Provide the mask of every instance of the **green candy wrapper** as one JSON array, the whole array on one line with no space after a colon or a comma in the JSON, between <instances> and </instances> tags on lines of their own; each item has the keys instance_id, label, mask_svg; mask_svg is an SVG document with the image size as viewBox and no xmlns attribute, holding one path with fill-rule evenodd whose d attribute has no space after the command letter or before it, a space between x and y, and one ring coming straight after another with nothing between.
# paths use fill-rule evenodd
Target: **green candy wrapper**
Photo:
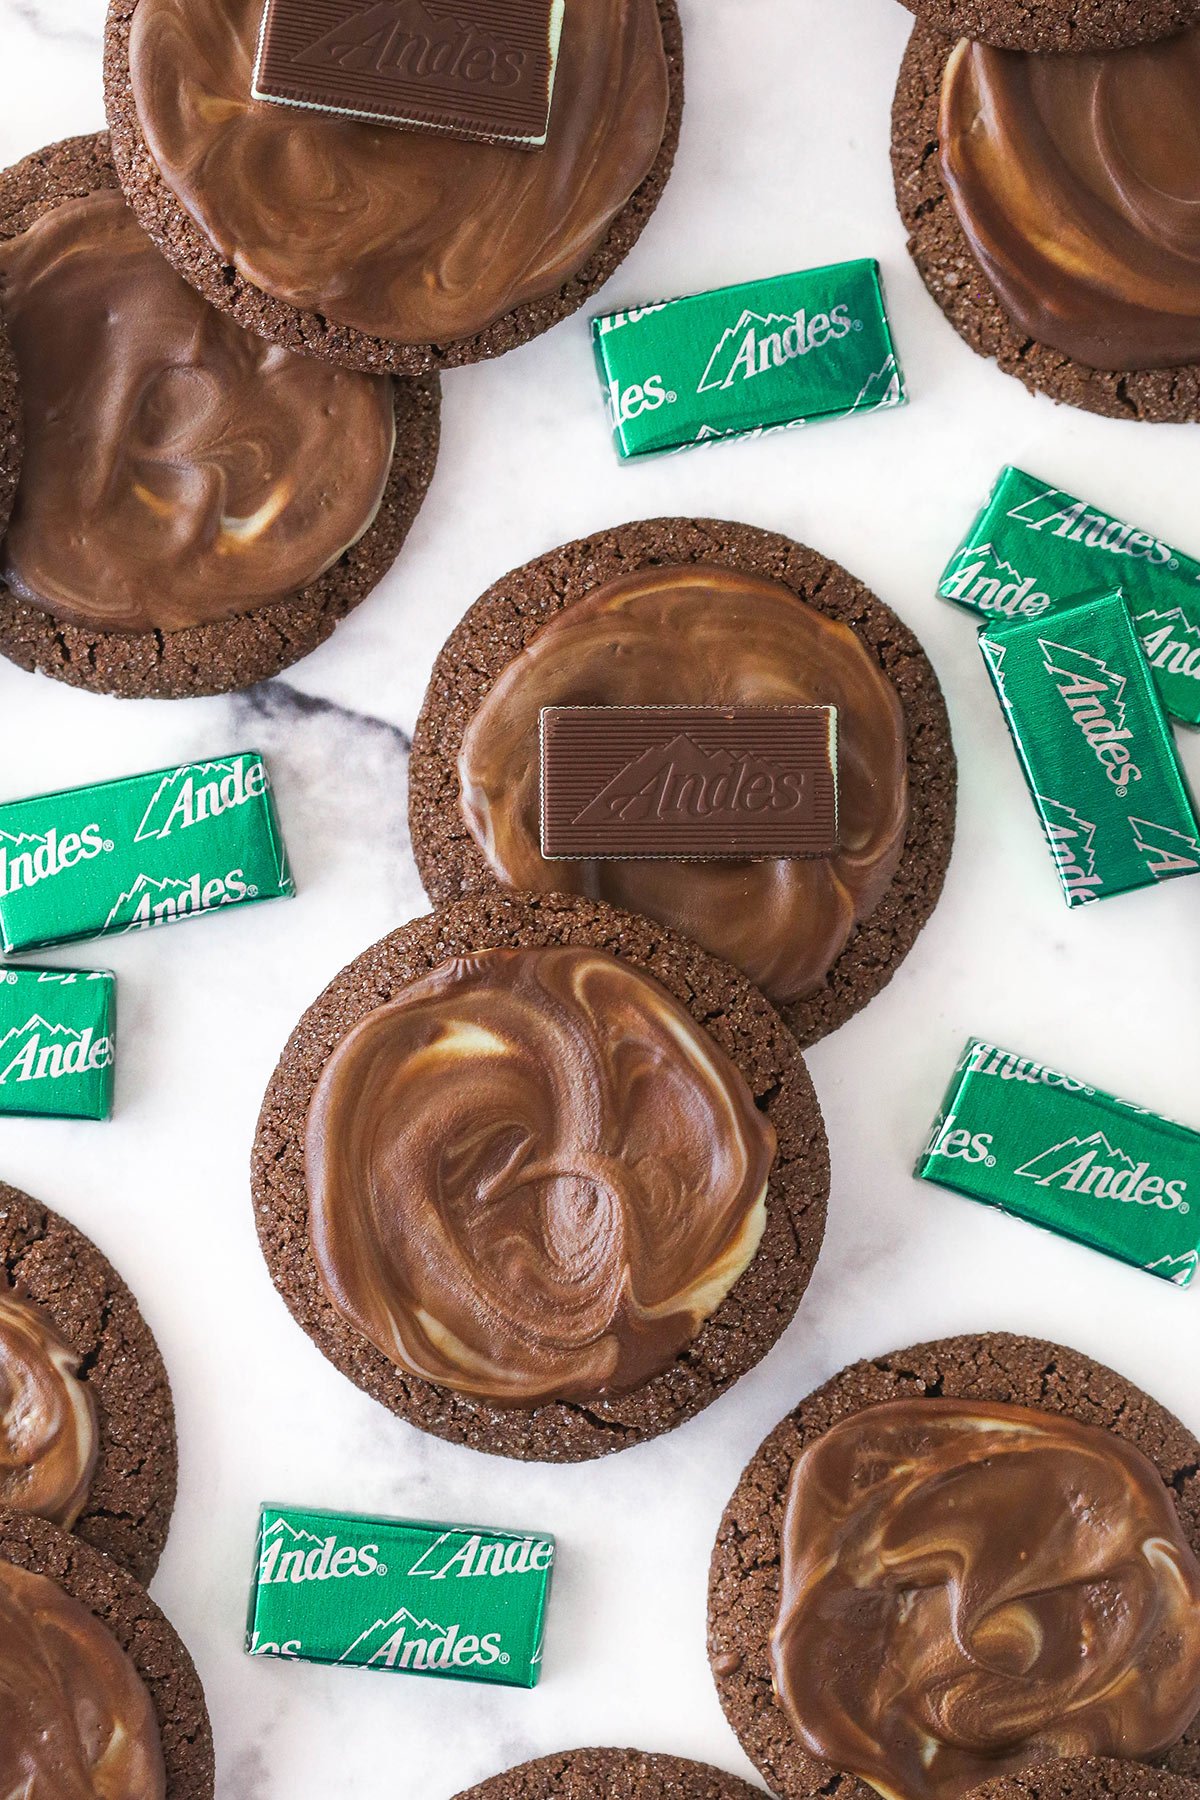
<instances>
[{"instance_id":1,"label":"green candy wrapper","mask_svg":"<svg viewBox=\"0 0 1200 1800\"><path fill-rule=\"evenodd\" d=\"M0 968L0 1114L103 1120L111 1115L115 1051L116 979L110 972L21 968Z\"/></svg>"}]
</instances>

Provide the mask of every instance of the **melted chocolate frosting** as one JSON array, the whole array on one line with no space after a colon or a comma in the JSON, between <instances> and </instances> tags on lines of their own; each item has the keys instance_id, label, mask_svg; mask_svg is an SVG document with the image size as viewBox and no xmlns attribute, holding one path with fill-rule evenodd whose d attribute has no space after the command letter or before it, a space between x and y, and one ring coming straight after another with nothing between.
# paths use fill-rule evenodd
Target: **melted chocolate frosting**
<instances>
[{"instance_id":1,"label":"melted chocolate frosting","mask_svg":"<svg viewBox=\"0 0 1200 1800\"><path fill-rule=\"evenodd\" d=\"M555 1399L589 1400L638 1387L673 1362L749 1263L761 1239L775 1135L734 1064L654 978L600 951L553 947L486 951L446 963L364 1018L339 1044L326 1065L309 1110L306 1145L312 1251L327 1295L338 1311L400 1369L494 1404L529 1407Z\"/></svg>"},{"instance_id":2,"label":"melted chocolate frosting","mask_svg":"<svg viewBox=\"0 0 1200 1800\"><path fill-rule=\"evenodd\" d=\"M160 1732L149 1694L129 1658L99 1619L48 1578L0 1561L0 1693L3 1697L0 1736L0 1794L43 1800L165 1800L166 1781Z\"/></svg>"},{"instance_id":3,"label":"melted chocolate frosting","mask_svg":"<svg viewBox=\"0 0 1200 1800\"><path fill-rule=\"evenodd\" d=\"M136 111L149 151L172 192L225 261L267 294L373 336L408 344L444 343L476 334L513 308L556 292L583 267L657 159L667 122L668 78L656 0L571 0L564 18L547 146L542 150L456 140L434 132L376 125L252 100L250 88L263 0L140 0L131 28L130 65Z\"/></svg>"},{"instance_id":4,"label":"melted chocolate frosting","mask_svg":"<svg viewBox=\"0 0 1200 1800\"><path fill-rule=\"evenodd\" d=\"M266 344L209 307L162 259L117 192L102 191L61 203L0 248L0 296L19 366L26 437L24 466L0 568L12 591L64 621L116 632L169 631L231 617L285 598L322 574L373 523L388 475L395 441L393 390L389 379L352 373Z\"/></svg>"},{"instance_id":5,"label":"melted chocolate frosting","mask_svg":"<svg viewBox=\"0 0 1200 1800\"><path fill-rule=\"evenodd\" d=\"M846 1418L805 1450L793 1469L782 1538L780 1605L770 1651L777 1694L806 1750L899 1800L952 1800L987 1779L1055 1757L1099 1755L1151 1757L1175 1741L1200 1709L1200 1569L1160 1474L1141 1452L1116 1436L1067 1417L1000 1403L915 1399L875 1406Z\"/></svg>"},{"instance_id":6,"label":"melted chocolate frosting","mask_svg":"<svg viewBox=\"0 0 1200 1800\"><path fill-rule=\"evenodd\" d=\"M1148 46L1093 54L1047 55L1000 50L964 40L957 45L946 68L941 99L940 160L943 181L965 235L1004 307L1028 336L1098 370L1129 371L1200 362L1200 31L1199 27Z\"/></svg>"},{"instance_id":7,"label":"melted chocolate frosting","mask_svg":"<svg viewBox=\"0 0 1200 1800\"><path fill-rule=\"evenodd\" d=\"M79 1358L62 1340L43 1309L10 1290L0 1290L0 1506L38 1515L70 1529L84 1509L98 1454L99 1438L96 1407L91 1388L78 1379Z\"/></svg>"},{"instance_id":8,"label":"melted chocolate frosting","mask_svg":"<svg viewBox=\"0 0 1200 1800\"><path fill-rule=\"evenodd\" d=\"M459 759L463 817L492 870L509 885L529 891L565 891L597 897L665 923L743 970L774 999L785 1004L817 991L856 927L876 906L900 864L909 814L904 720L896 692L859 638L846 626L814 610L781 584L723 566L650 567L617 579L552 617L496 681L466 730ZM840 849L832 858L691 863L656 860L548 862L540 854L539 714L546 705L729 705L829 704L838 707Z\"/></svg>"}]
</instances>

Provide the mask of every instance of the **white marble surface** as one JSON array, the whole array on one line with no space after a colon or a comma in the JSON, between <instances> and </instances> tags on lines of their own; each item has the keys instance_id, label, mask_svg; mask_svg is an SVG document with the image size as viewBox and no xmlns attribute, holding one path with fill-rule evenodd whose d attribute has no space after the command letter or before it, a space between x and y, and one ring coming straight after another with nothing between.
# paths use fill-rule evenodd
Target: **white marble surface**
<instances>
[{"instance_id":1,"label":"white marble surface","mask_svg":"<svg viewBox=\"0 0 1200 1800\"><path fill-rule=\"evenodd\" d=\"M155 1592L196 1655L214 1716L221 1800L443 1799L526 1755L583 1742L630 1742L692 1754L750 1773L716 1703L702 1650L706 1560L720 1510L747 1455L790 1403L849 1359L945 1331L1003 1327L1056 1336L1115 1364L1200 1428L1200 1299L912 1181L908 1172L964 1036L984 1034L1200 1125L1200 884L1186 881L1070 916L1064 908L966 618L932 597L936 575L1001 462L1020 462L1196 551L1200 434L1099 421L1035 400L960 345L909 267L888 181L887 116L908 20L894 0L681 0L688 33L688 106L678 170L649 231L605 296L616 305L866 253L881 258L913 403L904 411L622 470L611 456L580 319L504 360L446 380L443 461L408 548L386 583L325 648L279 682L239 699L134 704L77 694L0 663L0 791L6 796L258 743L274 766L301 898L94 949L122 978L118 1116L110 1126L3 1121L0 1171L93 1233L132 1283L162 1344L176 1390L181 1456L180 1501ZM405 749L433 656L466 605L503 570L575 534L656 512L711 512L791 532L849 564L921 633L949 693L963 780L958 844L943 905L891 989L811 1058L833 1141L834 1182L827 1244L799 1317L765 1365L678 1434L600 1465L547 1470L499 1462L426 1439L380 1410L329 1368L289 1319L258 1257L247 1190L247 1156L263 1084L296 1015L351 954L424 907L405 828ZM240 1647L256 1506L265 1498L549 1528L562 1540L544 1680L535 1694L247 1661ZM100 0L0 0L4 69L0 154L7 161L58 137L100 126ZM1200 780L1200 740L1186 754Z\"/></svg>"}]
</instances>

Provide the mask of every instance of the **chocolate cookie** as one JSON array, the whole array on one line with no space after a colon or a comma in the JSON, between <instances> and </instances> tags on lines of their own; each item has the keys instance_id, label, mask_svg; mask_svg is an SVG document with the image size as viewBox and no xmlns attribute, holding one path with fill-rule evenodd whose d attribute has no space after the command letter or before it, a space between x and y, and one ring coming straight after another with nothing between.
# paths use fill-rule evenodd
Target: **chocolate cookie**
<instances>
[{"instance_id":1,"label":"chocolate cookie","mask_svg":"<svg viewBox=\"0 0 1200 1800\"><path fill-rule=\"evenodd\" d=\"M1069 150L1027 121L1012 124L1008 142L1032 161L1021 173L1020 191L1040 208L1036 233L1022 233L1014 203L983 202L989 249L973 248L946 185L940 158L943 84L953 57L964 81L969 71L962 61L996 54L952 39L918 21L902 63L892 114L892 164L898 206L909 234L909 250L930 293L965 342L1036 393L1108 417L1158 422L1200 420L1200 358L1184 326L1200 309L1189 296L1195 254L1157 223L1156 206L1172 205L1166 195L1126 185L1120 166L1099 182L1112 203L1088 197L1088 185L1071 166L1083 137ZM1113 260L1112 282L1137 284L1140 269L1155 280L1157 293L1181 283L1178 308L1161 315L1136 295L1120 301L1101 284L1070 276L1063 246L1072 243L1071 257L1090 231L1115 234L1123 249ZM1031 79L1043 82L1049 117L1067 118L1070 108L1058 89L1071 86L1071 104L1091 108L1085 90L1100 79L1097 60L1053 57ZM1153 118L1160 135L1171 128L1170 92L1189 93L1191 73L1176 76L1153 60L1141 78L1163 91L1148 109L1142 92L1134 113ZM1030 105L1030 71L1020 57L996 66L1014 104ZM1200 50L1189 33L1127 56L1197 62ZM956 140L968 165L981 154L981 141L966 117ZM998 97L992 97L987 116L998 117ZM1003 167L998 150L986 167Z\"/></svg>"},{"instance_id":2,"label":"chocolate cookie","mask_svg":"<svg viewBox=\"0 0 1200 1800\"><path fill-rule=\"evenodd\" d=\"M122 1800L211 1800L215 1786L212 1738L203 1692L189 1653L157 1606L125 1570L75 1536L30 1516L0 1513L0 1629L4 1642L6 1706L12 1709L0 1738L0 1776L11 1773L18 1784L36 1770L33 1792L76 1792L83 1760L88 1774L97 1755L103 1758L100 1793ZM28 1681L35 1712L26 1701L20 1682ZM20 1742L20 1728L28 1721L32 1735ZM13 1568L36 1580L11 1576ZM68 1758L61 1772L57 1755Z\"/></svg>"},{"instance_id":3,"label":"chocolate cookie","mask_svg":"<svg viewBox=\"0 0 1200 1800\"><path fill-rule=\"evenodd\" d=\"M578 897L513 895L493 888L397 930L347 966L304 1016L286 1047L263 1102L251 1167L259 1237L273 1280L297 1321L334 1365L381 1403L429 1433L493 1453L543 1462L592 1459L654 1436L694 1416L762 1358L795 1313L820 1248L828 1187L827 1147L818 1105L795 1040L767 1001L734 971L651 922Z\"/></svg>"},{"instance_id":4,"label":"chocolate cookie","mask_svg":"<svg viewBox=\"0 0 1200 1800\"><path fill-rule=\"evenodd\" d=\"M1200 1789L1195 1780L1128 1760L1096 1757L1092 1758L1065 1758L1042 1763L1026 1771L992 1780L973 1790L971 1800L1197 1800Z\"/></svg>"},{"instance_id":5,"label":"chocolate cookie","mask_svg":"<svg viewBox=\"0 0 1200 1800\"><path fill-rule=\"evenodd\" d=\"M618 1749L583 1749L548 1756L522 1764L461 1793L455 1800L590 1800L601 1792L616 1800L755 1800L756 1792L745 1783L710 1766L671 1756Z\"/></svg>"},{"instance_id":6,"label":"chocolate cookie","mask_svg":"<svg viewBox=\"0 0 1200 1800\"><path fill-rule=\"evenodd\" d=\"M144 1585L152 1577L164 1546L175 1498L177 1470L175 1423L169 1383L158 1347L128 1288L94 1244L62 1217L0 1182L0 1507L43 1512L130 1570Z\"/></svg>"},{"instance_id":7,"label":"chocolate cookie","mask_svg":"<svg viewBox=\"0 0 1200 1800\"><path fill-rule=\"evenodd\" d=\"M2 315L0 315L0 537L7 525L19 480L23 441L20 408L19 379L11 343Z\"/></svg>"},{"instance_id":8,"label":"chocolate cookie","mask_svg":"<svg viewBox=\"0 0 1200 1800\"><path fill-rule=\"evenodd\" d=\"M276 673L316 648L384 576L403 544L432 476L438 444L439 392L436 377L402 383L336 370L267 346L209 308L162 262L121 200L107 136L72 139L26 158L0 176L0 278L23 387L26 448L16 507L0 553L0 652L25 668L121 697L182 697L240 689ZM152 329L134 380L129 369L148 318Z\"/></svg>"},{"instance_id":9,"label":"chocolate cookie","mask_svg":"<svg viewBox=\"0 0 1200 1800\"><path fill-rule=\"evenodd\" d=\"M941 892L953 838L957 772L946 711L936 676L918 642L892 611L838 565L791 540L747 525L692 519L666 519L629 524L561 547L501 579L472 607L440 652L416 728L410 771L410 830L418 869L435 905L502 878L515 887L583 890L660 919L741 968L774 999L803 1043L812 1043L853 1015L886 985L929 917ZM538 840L538 714L544 704L776 705L786 703L839 703L843 823L859 854L853 870L836 857L793 862L543 861Z\"/></svg>"},{"instance_id":10,"label":"chocolate cookie","mask_svg":"<svg viewBox=\"0 0 1200 1800\"><path fill-rule=\"evenodd\" d=\"M902 0L923 23L953 38L968 37L999 47L1040 52L1083 52L1132 46L1167 36L1195 22L1200 12L1195 0Z\"/></svg>"},{"instance_id":11,"label":"chocolate cookie","mask_svg":"<svg viewBox=\"0 0 1200 1800\"><path fill-rule=\"evenodd\" d=\"M682 31L675 0L600 0L565 15L548 142L541 150L458 141L431 131L397 130L251 100L261 3L250 0L110 0L105 53L106 102L121 183L142 224L179 271L211 301L261 336L353 368L413 375L494 357L544 332L594 296L630 252L655 209L674 161L683 101ZM405 24L402 55L421 54L420 36ZM180 88L201 90L208 103L181 101ZM279 192L279 171L286 166L291 188Z\"/></svg>"},{"instance_id":12,"label":"chocolate cookie","mask_svg":"<svg viewBox=\"0 0 1200 1800\"><path fill-rule=\"evenodd\" d=\"M714 1548L709 1585L709 1654L721 1703L737 1735L773 1790L788 1800L833 1795L839 1800L871 1800L872 1786L806 1751L775 1691L770 1646L780 1604L785 1516L793 1467L802 1452L821 1442L834 1429L888 1403L928 1399L1017 1406L1103 1430L1136 1449L1167 1485L1156 1497L1185 1548L1200 1552L1200 1444L1169 1412L1118 1374L1072 1350L1025 1337L987 1333L924 1344L849 1366L801 1403L767 1438L744 1472L724 1515ZM1056 1493L1040 1465L1042 1481L1010 1486L1006 1519L1032 1518L1030 1544L1040 1529L1035 1513L1042 1493ZM864 1635L857 1660L847 1657L845 1666L869 1681L875 1620L866 1572L858 1625ZM1177 1773L1194 1774L1200 1766L1200 1733L1190 1727L1160 1761ZM893 1538L895 1603L899 1606L911 1533L897 1526ZM984 1583L972 1587L972 1620L985 1615L992 1590ZM1121 1606L1118 1592L1106 1602L1103 1566L1093 1580L1101 1609ZM1104 1618L1098 1614L1091 1640L1095 1657L1103 1659ZM894 1471L908 1460L893 1444L894 1455L884 1454L876 1468ZM943 1578L940 1562L917 1585L935 1594ZM952 1671L945 1676L947 1718L956 1718ZM998 1758L1006 1746L998 1712L993 1740ZM1012 1593L1032 1592L1039 1571L1032 1565L1025 1585ZM1012 1667L997 1638L996 1671ZM1038 1542L1060 1552L1064 1539L1047 1534ZM1152 1668L1153 1645L1140 1647ZM873 1472L860 1463L865 1489ZM914 1615L910 1629L919 1635L922 1623ZM1079 1518L1089 1517L1080 1499Z\"/></svg>"}]
</instances>

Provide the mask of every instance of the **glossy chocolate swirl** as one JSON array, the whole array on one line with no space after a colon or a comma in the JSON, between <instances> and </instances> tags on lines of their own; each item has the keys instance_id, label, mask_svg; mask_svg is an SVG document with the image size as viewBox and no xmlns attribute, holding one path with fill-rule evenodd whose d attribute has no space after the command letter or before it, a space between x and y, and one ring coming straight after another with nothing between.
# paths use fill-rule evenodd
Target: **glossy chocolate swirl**
<instances>
[{"instance_id":1,"label":"glossy chocolate swirl","mask_svg":"<svg viewBox=\"0 0 1200 1800\"><path fill-rule=\"evenodd\" d=\"M857 924L873 910L896 873L909 817L905 726L897 694L861 640L846 626L808 606L782 584L721 566L649 567L621 577L553 616L496 681L465 732L459 762L463 817L492 870L509 885L529 891L566 891L598 897L669 925L740 968L778 1002L794 1001L819 989ZM551 704L658 704L731 706L812 703L838 707L840 851L829 859L687 863L654 860L546 862L540 854L539 714Z\"/></svg>"},{"instance_id":2,"label":"glossy chocolate swirl","mask_svg":"<svg viewBox=\"0 0 1200 1800\"><path fill-rule=\"evenodd\" d=\"M941 99L940 161L943 180L968 241L1006 310L1028 336L1099 370L1128 371L1200 362L1200 31L1199 27L1150 45L1095 54L1047 55L1000 50L964 40L957 45L946 68Z\"/></svg>"},{"instance_id":3,"label":"glossy chocolate swirl","mask_svg":"<svg viewBox=\"0 0 1200 1800\"><path fill-rule=\"evenodd\" d=\"M150 1697L131 1660L103 1624L79 1602L46 1577L0 1561L0 1794L13 1800L165 1800L166 1782L160 1731Z\"/></svg>"},{"instance_id":4,"label":"glossy chocolate swirl","mask_svg":"<svg viewBox=\"0 0 1200 1800\"><path fill-rule=\"evenodd\" d=\"M79 1357L61 1338L43 1309L8 1289L0 1289L0 1506L36 1515L70 1528L84 1509L98 1456L99 1434L96 1406L91 1387L79 1379Z\"/></svg>"},{"instance_id":5,"label":"glossy chocolate swirl","mask_svg":"<svg viewBox=\"0 0 1200 1800\"><path fill-rule=\"evenodd\" d=\"M668 78L656 0L572 0L565 12L547 146L540 150L460 141L435 132L395 129L252 100L250 88L263 0L139 0L129 45L133 95L144 138L167 184L222 257L252 283L284 302L389 341L437 345L475 334L515 307L554 293L582 268L659 157L668 112Z\"/></svg>"},{"instance_id":6,"label":"glossy chocolate swirl","mask_svg":"<svg viewBox=\"0 0 1200 1800\"><path fill-rule=\"evenodd\" d=\"M325 1067L307 1118L307 1167L312 1251L326 1292L339 1312L400 1369L500 1405L529 1407L555 1399L591 1400L639 1386L672 1363L750 1263L764 1230L766 1185L777 1141L738 1069L655 979L601 951L553 947L486 951L446 963L362 1020L340 1043Z\"/></svg>"},{"instance_id":7,"label":"glossy chocolate swirl","mask_svg":"<svg viewBox=\"0 0 1200 1800\"><path fill-rule=\"evenodd\" d=\"M997 1403L915 1398L882 1405L846 1417L804 1451L793 1469L782 1536L780 1603L770 1654L777 1694L804 1748L898 1800L952 1800L989 1778L1060 1756L1152 1757L1175 1741L1200 1709L1200 1569L1161 1476L1141 1452L1112 1434L1063 1416Z\"/></svg>"},{"instance_id":8,"label":"glossy chocolate swirl","mask_svg":"<svg viewBox=\"0 0 1200 1800\"><path fill-rule=\"evenodd\" d=\"M373 523L389 472L395 440L393 389L389 379L352 373L263 342L212 309L163 261L118 193L103 191L62 203L0 248L0 295L19 366L26 437L25 461L0 570L13 591L64 621L116 632L168 631L228 618L284 598L324 573Z\"/></svg>"}]
</instances>

